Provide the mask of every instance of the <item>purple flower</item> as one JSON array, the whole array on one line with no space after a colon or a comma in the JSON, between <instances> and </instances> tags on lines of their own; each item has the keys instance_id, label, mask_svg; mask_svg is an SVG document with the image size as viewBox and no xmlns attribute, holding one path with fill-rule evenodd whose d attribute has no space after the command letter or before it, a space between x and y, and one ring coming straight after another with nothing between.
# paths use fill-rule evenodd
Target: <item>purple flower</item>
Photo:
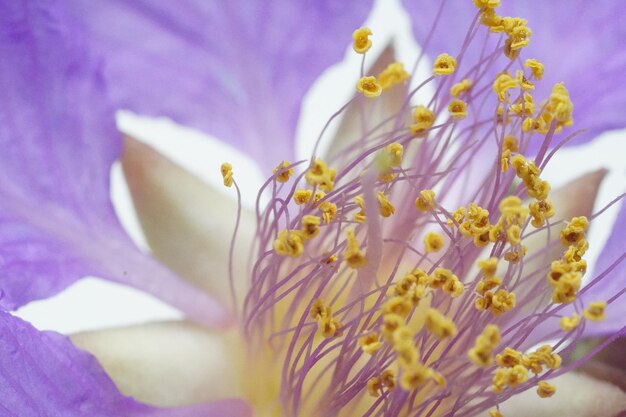
<instances>
[{"instance_id":1,"label":"purple flower","mask_svg":"<svg viewBox=\"0 0 626 417\"><path fill-rule=\"evenodd\" d=\"M375 37L367 27L354 31L354 53L363 54L363 67L355 69L356 94L328 122L341 124L329 153L294 162L293 139L303 96L324 69L341 58L350 35L365 19L371 4L357 1L192 2L71 2L54 2L0 2L0 85L3 91L0 134L2 145L0 227L0 408L6 415L177 416L255 415L460 415L537 413L570 401L581 415L616 413L626 406L626 395L613 386L570 372L625 331L623 315L624 205L603 254L593 268L586 266L587 230L594 223L593 202L604 172L590 173L555 191L541 174L558 147L624 124L615 109L624 103L624 92L589 91L588 65L614 58L603 70L606 89L625 63L612 55L620 44L618 2L605 2L576 22L596 29L590 40L569 29L573 17L553 12L551 4L502 18L496 0L453 3L407 2L417 37L433 61L432 75L418 82L387 51L373 65L367 51ZM223 185L235 188L238 204L226 199L156 151L128 137L122 163L138 215L154 254L168 269L137 250L119 225L109 199L109 168L121 154L121 135L114 129L112 108L118 106L149 115L165 115L219 137L255 157L270 176L259 193L255 212L243 208L237 181L244 167L222 165ZM131 285L164 299L203 325L232 328L213 333L190 323L163 323L75 335L72 342L97 356L100 363L59 334L39 331L5 311L53 294L88 273ZM551 50L568 48L574 41L588 52L561 74ZM607 340L580 360L572 356L577 341L589 335L605 335ZM588 123L589 133L575 134L572 118ZM575 385L584 383L601 404L583 396Z\"/></svg>"}]
</instances>

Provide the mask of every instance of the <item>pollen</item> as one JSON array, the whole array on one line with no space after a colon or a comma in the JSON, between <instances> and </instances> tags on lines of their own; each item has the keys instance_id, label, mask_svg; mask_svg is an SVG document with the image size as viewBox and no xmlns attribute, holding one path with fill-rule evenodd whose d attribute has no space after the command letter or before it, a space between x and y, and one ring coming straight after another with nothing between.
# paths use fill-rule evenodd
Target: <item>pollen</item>
<instances>
[{"instance_id":1,"label":"pollen","mask_svg":"<svg viewBox=\"0 0 626 417\"><path fill-rule=\"evenodd\" d=\"M430 369L423 365L418 363L404 370L400 379L400 385L404 390L409 391L416 389L425 384L429 379L431 375Z\"/></svg>"},{"instance_id":2,"label":"pollen","mask_svg":"<svg viewBox=\"0 0 626 417\"><path fill-rule=\"evenodd\" d=\"M232 165L229 163L223 163L221 166L221 174L223 178L223 182L224 186L229 187L233 186L233 176Z\"/></svg>"},{"instance_id":3,"label":"pollen","mask_svg":"<svg viewBox=\"0 0 626 417\"><path fill-rule=\"evenodd\" d=\"M553 385L545 381L539 381L538 384L537 389L536 391L539 397L544 398L552 397L556 392L556 387Z\"/></svg>"},{"instance_id":4,"label":"pollen","mask_svg":"<svg viewBox=\"0 0 626 417\"><path fill-rule=\"evenodd\" d=\"M452 118L456 120L462 119L466 117L468 113L467 112L467 105L464 101L457 99L450 101L448 106L448 110Z\"/></svg>"},{"instance_id":5,"label":"pollen","mask_svg":"<svg viewBox=\"0 0 626 417\"><path fill-rule=\"evenodd\" d=\"M273 247L277 254L283 256L298 257L303 253L304 249L303 243L304 241L303 233L299 230L285 230L280 231L274 242Z\"/></svg>"},{"instance_id":6,"label":"pollen","mask_svg":"<svg viewBox=\"0 0 626 417\"><path fill-rule=\"evenodd\" d=\"M493 84L493 91L497 94L499 102L506 102L509 96L509 91L518 87L518 80L510 75L509 73L503 72L496 77Z\"/></svg>"},{"instance_id":7,"label":"pollen","mask_svg":"<svg viewBox=\"0 0 626 417\"><path fill-rule=\"evenodd\" d=\"M381 216L386 218L391 216L395 213L395 208L385 195L385 194L381 192L377 192L377 198L379 205L379 211Z\"/></svg>"},{"instance_id":8,"label":"pollen","mask_svg":"<svg viewBox=\"0 0 626 417\"><path fill-rule=\"evenodd\" d=\"M372 34L372 30L366 27L361 27L353 32L352 36L354 41L353 46L354 51L360 54L364 54L371 48L372 44L371 40L369 38Z\"/></svg>"},{"instance_id":9,"label":"pollen","mask_svg":"<svg viewBox=\"0 0 626 417\"><path fill-rule=\"evenodd\" d=\"M293 198L294 202L298 205L303 205L309 203L310 200L312 196L312 190L301 189L297 189L294 193Z\"/></svg>"},{"instance_id":10,"label":"pollen","mask_svg":"<svg viewBox=\"0 0 626 417\"><path fill-rule=\"evenodd\" d=\"M471 362L480 367L487 368L493 363L493 350L496 348L500 341L500 330L498 326L493 324L488 324L481 334L476 339L473 347L468 352L468 357Z\"/></svg>"},{"instance_id":11,"label":"pollen","mask_svg":"<svg viewBox=\"0 0 626 417\"><path fill-rule=\"evenodd\" d=\"M355 236L354 229L350 228L346 230L347 239L346 240L347 245L346 249L343 254L344 259L350 268L357 269L363 267L367 265L367 259L365 256L364 252L360 250L360 245Z\"/></svg>"},{"instance_id":12,"label":"pollen","mask_svg":"<svg viewBox=\"0 0 626 417\"><path fill-rule=\"evenodd\" d=\"M441 234L433 232L429 232L424 236L424 240L425 249L427 253L437 252L441 250L444 244L443 236Z\"/></svg>"},{"instance_id":13,"label":"pollen","mask_svg":"<svg viewBox=\"0 0 626 417\"><path fill-rule=\"evenodd\" d=\"M412 134L417 135L421 133L430 128L434 124L435 118L434 113L423 105L419 105L414 108L413 117L414 123L410 126L410 130Z\"/></svg>"},{"instance_id":14,"label":"pollen","mask_svg":"<svg viewBox=\"0 0 626 417\"><path fill-rule=\"evenodd\" d=\"M459 82L453 85L450 90L450 95L456 98L458 98L460 95L469 91L473 84L471 80L466 78Z\"/></svg>"},{"instance_id":15,"label":"pollen","mask_svg":"<svg viewBox=\"0 0 626 417\"><path fill-rule=\"evenodd\" d=\"M306 239L311 239L319 234L319 226L321 223L320 217L312 215L304 215L302 218L302 227L303 237Z\"/></svg>"},{"instance_id":16,"label":"pollen","mask_svg":"<svg viewBox=\"0 0 626 417\"><path fill-rule=\"evenodd\" d=\"M498 263L498 258L492 257L485 260L480 260L476 263L482 272L486 277L492 277L496 274Z\"/></svg>"},{"instance_id":17,"label":"pollen","mask_svg":"<svg viewBox=\"0 0 626 417\"><path fill-rule=\"evenodd\" d=\"M452 320L442 314L437 310L433 308L429 308L426 313L425 318L425 325L428 330L439 339L443 339L456 336L457 331L456 326Z\"/></svg>"},{"instance_id":18,"label":"pollen","mask_svg":"<svg viewBox=\"0 0 626 417\"><path fill-rule=\"evenodd\" d=\"M328 201L323 201L319 206L319 208L322 213L322 218L325 224L326 223L330 223L336 216L337 211L337 207L336 204Z\"/></svg>"},{"instance_id":19,"label":"pollen","mask_svg":"<svg viewBox=\"0 0 626 417\"><path fill-rule=\"evenodd\" d=\"M416 208L421 211L426 212L435 209L435 195L434 191L430 190L420 190L420 196L416 199L415 204Z\"/></svg>"},{"instance_id":20,"label":"pollen","mask_svg":"<svg viewBox=\"0 0 626 417\"><path fill-rule=\"evenodd\" d=\"M530 58L525 60L524 67L529 68L531 71L532 77L536 80L541 80L543 76L544 72L544 65L539 61L535 59L530 59Z\"/></svg>"},{"instance_id":21,"label":"pollen","mask_svg":"<svg viewBox=\"0 0 626 417\"><path fill-rule=\"evenodd\" d=\"M480 9L492 9L496 8L500 6L500 0L473 0L475 6Z\"/></svg>"},{"instance_id":22,"label":"pollen","mask_svg":"<svg viewBox=\"0 0 626 417\"><path fill-rule=\"evenodd\" d=\"M317 186L322 190L328 192L332 191L336 174L336 170L328 167L324 161L320 159L315 159L306 173L305 178L309 185L313 186Z\"/></svg>"},{"instance_id":23,"label":"pollen","mask_svg":"<svg viewBox=\"0 0 626 417\"><path fill-rule=\"evenodd\" d=\"M321 318L331 317L332 311L330 307L325 304L323 300L318 299L314 301L309 310L309 315L312 319L317 320Z\"/></svg>"},{"instance_id":24,"label":"pollen","mask_svg":"<svg viewBox=\"0 0 626 417\"><path fill-rule=\"evenodd\" d=\"M318 319L318 328L320 332L324 338L334 338L338 337L342 335L342 331L343 325L336 319L332 317L322 317Z\"/></svg>"},{"instance_id":25,"label":"pollen","mask_svg":"<svg viewBox=\"0 0 626 417\"><path fill-rule=\"evenodd\" d=\"M375 76L364 76L357 81L356 89L363 94L366 98L375 98L381 95L382 91L382 87L377 80Z\"/></svg>"},{"instance_id":26,"label":"pollen","mask_svg":"<svg viewBox=\"0 0 626 417\"><path fill-rule=\"evenodd\" d=\"M584 215L579 217L574 217L570 222L560 233L560 237L561 243L565 246L574 245L579 243L585 238L585 234L589 224L588 220Z\"/></svg>"},{"instance_id":27,"label":"pollen","mask_svg":"<svg viewBox=\"0 0 626 417\"><path fill-rule=\"evenodd\" d=\"M567 331L571 331L578 327L580 323L580 316L575 313L571 316L567 317L567 316L563 317L559 320L559 324L562 330Z\"/></svg>"},{"instance_id":28,"label":"pollen","mask_svg":"<svg viewBox=\"0 0 626 417\"><path fill-rule=\"evenodd\" d=\"M382 384L378 377L373 377L368 380L367 385L367 390L370 396L375 397L379 397L382 393Z\"/></svg>"},{"instance_id":29,"label":"pollen","mask_svg":"<svg viewBox=\"0 0 626 417\"><path fill-rule=\"evenodd\" d=\"M372 333L359 339L359 345L364 352L370 355L372 355L381 348L383 344L379 337L378 333Z\"/></svg>"},{"instance_id":30,"label":"pollen","mask_svg":"<svg viewBox=\"0 0 626 417\"><path fill-rule=\"evenodd\" d=\"M403 64L399 62L395 62L388 65L378 76L378 81L384 91L394 86L394 85L401 84L408 80L410 76L408 72L405 69Z\"/></svg>"},{"instance_id":31,"label":"pollen","mask_svg":"<svg viewBox=\"0 0 626 417\"><path fill-rule=\"evenodd\" d=\"M276 180L281 183L286 183L289 179L294 173L293 167L290 167L290 163L284 159L280 164L273 169L273 173L276 174Z\"/></svg>"},{"instance_id":32,"label":"pollen","mask_svg":"<svg viewBox=\"0 0 626 417\"><path fill-rule=\"evenodd\" d=\"M383 305L382 311L386 314L394 314L399 316L404 317L408 315L412 307L411 303L403 297L397 296L393 297Z\"/></svg>"},{"instance_id":33,"label":"pollen","mask_svg":"<svg viewBox=\"0 0 626 417\"><path fill-rule=\"evenodd\" d=\"M606 301L598 301L592 302L583 310L583 316L588 320L596 322L604 320L606 316L605 313L605 309L607 304Z\"/></svg>"},{"instance_id":34,"label":"pollen","mask_svg":"<svg viewBox=\"0 0 626 417\"><path fill-rule=\"evenodd\" d=\"M443 75L450 75L454 73L456 69L457 63L456 59L449 55L444 53L439 55L435 60L433 67L433 74L438 76Z\"/></svg>"},{"instance_id":35,"label":"pollen","mask_svg":"<svg viewBox=\"0 0 626 417\"><path fill-rule=\"evenodd\" d=\"M489 417L504 417L497 409L493 409L489 411Z\"/></svg>"}]
</instances>

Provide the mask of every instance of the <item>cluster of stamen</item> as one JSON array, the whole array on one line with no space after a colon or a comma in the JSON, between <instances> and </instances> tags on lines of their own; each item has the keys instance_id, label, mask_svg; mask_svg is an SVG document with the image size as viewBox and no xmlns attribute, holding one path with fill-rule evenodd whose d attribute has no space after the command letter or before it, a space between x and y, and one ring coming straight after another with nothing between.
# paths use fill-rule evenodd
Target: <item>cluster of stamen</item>
<instances>
[{"instance_id":1,"label":"cluster of stamen","mask_svg":"<svg viewBox=\"0 0 626 417\"><path fill-rule=\"evenodd\" d=\"M444 52L435 59L430 80L438 86L431 102L412 106L408 100L392 119L370 127L365 120L361 139L331 159L314 155L300 173L297 164L281 160L263 191L273 193L265 210L258 205L257 260L252 267L252 281L243 309L245 335L255 348L269 348L281 367L280 395L289 414L347 415L344 410L364 409L363 415L402 416L452 412L474 415L498 404L504 390L535 387L538 397L551 397L557 389L545 380L559 374L564 341L576 336L580 315L562 316L552 310L576 299L585 269L587 218L575 216L558 236L566 248L562 258L547 265L526 267L544 256L526 244L528 236L550 228L555 209L549 198L550 184L540 177L545 160L522 155L532 140L543 141L546 149L554 133L572 124L572 105L564 85L556 84L550 97L537 106L532 92L543 75L543 65L535 59L524 60L524 69L509 70L510 64L497 71L463 70L463 53L453 56ZM515 61L532 36L525 19L496 15L500 0L473 0L480 12L479 24L487 25L489 33L504 33L504 47L496 52ZM353 105L376 106L376 98L392 89L406 88L411 78L401 62L392 62L377 76L360 74ZM558 319L562 340L527 351L535 327L542 319ZM477 159L490 168L488 176L471 179L481 184L460 202L449 191L465 184L464 169ZM364 56L372 45L370 28L358 28L353 35L353 50ZM606 302L591 302L581 314L590 322L604 319ZM493 160L485 160L473 150L475 137L482 144L490 143L499 151ZM493 114L482 120L472 113L479 105L492 102ZM232 166L222 165L224 185L233 185ZM502 416L497 408L490 411L492 417ZM458 401L443 401L453 395L460 396ZM489 64L495 54L483 59Z\"/></svg>"}]
</instances>

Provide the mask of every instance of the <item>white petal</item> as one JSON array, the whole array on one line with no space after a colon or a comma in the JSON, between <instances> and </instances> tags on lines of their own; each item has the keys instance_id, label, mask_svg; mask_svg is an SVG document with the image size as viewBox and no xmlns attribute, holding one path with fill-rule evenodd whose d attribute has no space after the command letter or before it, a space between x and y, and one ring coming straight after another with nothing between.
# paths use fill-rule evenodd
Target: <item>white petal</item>
<instances>
[{"instance_id":1,"label":"white petal","mask_svg":"<svg viewBox=\"0 0 626 417\"><path fill-rule=\"evenodd\" d=\"M332 163L333 158L345 153L347 147L357 142L363 135L363 115L368 119L366 125L370 128L377 126L385 120L399 112L407 96L408 82L401 85L396 85L383 92L381 96L375 99L371 99L360 97L350 104L341 117L341 122L323 158ZM395 60L395 53L393 47L388 46L381 54L371 68L367 70L367 74L377 75ZM392 129L397 120L394 118L384 124L385 128L380 128L378 132L387 132ZM408 109L405 114L409 115Z\"/></svg>"},{"instance_id":2,"label":"white petal","mask_svg":"<svg viewBox=\"0 0 626 417\"><path fill-rule=\"evenodd\" d=\"M212 333L202 328L186 322L167 322L81 333L72 336L72 341L79 347L93 354L123 393L132 396L141 401L158 406L173 406L194 404L213 400L240 396L237 367L240 350L233 337L224 333Z\"/></svg>"},{"instance_id":3,"label":"white petal","mask_svg":"<svg viewBox=\"0 0 626 417\"><path fill-rule=\"evenodd\" d=\"M556 395L549 398L539 398L533 388L510 399L501 405L501 413L506 417L587 417L613 417L626 410L626 394L618 388L610 384L579 373L570 373L548 381L557 387Z\"/></svg>"},{"instance_id":4,"label":"white petal","mask_svg":"<svg viewBox=\"0 0 626 417\"><path fill-rule=\"evenodd\" d=\"M225 302L230 301L228 270L228 259L230 243L236 220L237 206L235 200L212 188L201 180L147 145L127 136L122 164L136 211L149 245L158 259L176 272ZM243 208L235 254L238 259L246 259L254 231L253 214ZM246 262L235 261L234 265L238 289L241 294L244 288Z\"/></svg>"}]
</instances>

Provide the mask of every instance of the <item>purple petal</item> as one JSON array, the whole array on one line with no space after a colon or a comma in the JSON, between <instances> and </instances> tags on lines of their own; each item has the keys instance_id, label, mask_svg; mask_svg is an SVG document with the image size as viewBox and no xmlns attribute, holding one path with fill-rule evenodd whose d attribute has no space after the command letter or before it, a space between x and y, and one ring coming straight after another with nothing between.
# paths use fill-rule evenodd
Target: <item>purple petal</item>
<instances>
[{"instance_id":1,"label":"purple petal","mask_svg":"<svg viewBox=\"0 0 626 417\"><path fill-rule=\"evenodd\" d=\"M294 135L303 96L317 77L331 64L340 60L351 40L351 33L365 20L372 0L277 0L269 1L253 0L221 1L191 0L171 2L71 0L77 14L89 28L94 47L106 57L106 75L117 105L139 113L155 116L168 116L180 123L201 129L254 156L266 170L282 159L294 160Z\"/></svg>"},{"instance_id":2,"label":"purple petal","mask_svg":"<svg viewBox=\"0 0 626 417\"><path fill-rule=\"evenodd\" d=\"M542 81L537 83L536 98L546 97L554 83L564 81L574 104L574 126L561 135L561 139L578 129L586 129L586 132L576 137L570 144L580 144L592 139L605 130L623 128L626 124L622 109L626 106L626 90L616 87L616 80L620 79L626 69L626 52L623 47L626 40L626 32L623 23L626 19L626 10L621 0L609 0L595 3L591 8L586 0L553 0L540 2L530 1L507 1L495 11L502 16L517 16L527 19L533 32L530 45L522 50L521 58L536 58L545 64L546 71ZM471 23L478 11L471 1L447 1L443 6L441 16L434 31L430 31L443 2L424 2L404 0L404 6L412 17L414 34L421 45L431 36L425 51L433 57L443 52L458 53ZM469 50L466 59L468 65L475 63L483 45L480 35L474 42L476 48ZM502 70L507 60L505 59L493 67L492 76ZM494 34L489 45L494 46L498 36Z\"/></svg>"},{"instance_id":3,"label":"purple petal","mask_svg":"<svg viewBox=\"0 0 626 417\"><path fill-rule=\"evenodd\" d=\"M586 330L586 334L593 336L610 334L626 327L626 240L625 236L626 226L626 203L622 202L618 216L614 224L612 232L597 260L591 277L595 278L612 267L612 269L608 277L591 287L583 294L582 299L585 304L595 301L611 301L606 310L606 319L602 322L590 324Z\"/></svg>"},{"instance_id":4,"label":"purple petal","mask_svg":"<svg viewBox=\"0 0 626 417\"><path fill-rule=\"evenodd\" d=\"M221 306L181 280L136 249L119 225L109 199L109 179L111 165L121 152L121 138L115 127L113 113L108 103L98 61L92 58L81 44L82 34L60 9L63 3L3 0L0 4L0 90L3 96L0 111L0 244L0 305L14 309L32 300L50 296L85 275L94 275L131 285L160 297L185 311L196 319L209 323L225 322L228 318Z\"/></svg>"},{"instance_id":5,"label":"purple petal","mask_svg":"<svg viewBox=\"0 0 626 417\"><path fill-rule=\"evenodd\" d=\"M157 408L139 403L121 394L93 356L77 348L64 336L54 332L40 332L26 322L0 310L0 415L8 417L36 417L45 416L84 417L154 416L173 417L250 416L251 412L246 404L239 400L225 400L209 404L167 409Z\"/></svg>"}]
</instances>

